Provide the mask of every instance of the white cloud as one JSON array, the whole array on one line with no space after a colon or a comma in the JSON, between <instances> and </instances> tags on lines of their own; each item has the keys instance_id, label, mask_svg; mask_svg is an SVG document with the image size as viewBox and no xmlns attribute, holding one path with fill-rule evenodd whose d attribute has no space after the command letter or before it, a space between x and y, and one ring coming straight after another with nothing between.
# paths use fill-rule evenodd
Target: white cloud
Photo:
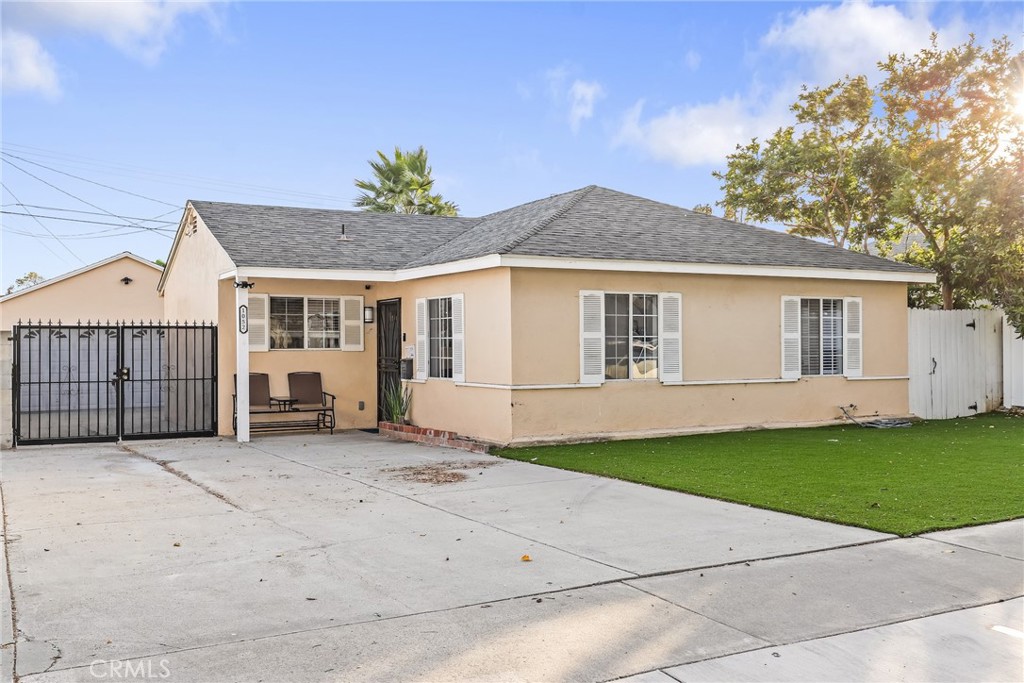
<instances>
[{"instance_id":1,"label":"white cloud","mask_svg":"<svg viewBox=\"0 0 1024 683\"><path fill-rule=\"evenodd\" d=\"M800 84L825 85L847 74L866 74L878 80L876 63L892 52L914 53L927 45L932 31L938 32L940 45L948 46L963 41L967 35L959 18L953 18L943 27L935 27L929 18L929 5L911 6L905 12L895 6L875 5L858 0L837 5L822 5L792 12L779 19L761 39L759 49L754 55L754 76L744 91L712 101L678 105L644 119L644 104L642 99L625 113L612 142L614 146L627 145L640 149L653 158L680 166L724 163L725 156L754 137L763 138L792 119L787 107L798 97ZM758 73L772 80L763 83L758 80ZM692 64L688 53L683 63Z\"/></svg>"},{"instance_id":2,"label":"white cloud","mask_svg":"<svg viewBox=\"0 0 1024 683\"><path fill-rule=\"evenodd\" d=\"M593 117L595 102L605 96L605 91L602 85L595 81L585 81L577 79L572 84L569 90L570 105L569 118L569 124L573 133L577 133L582 122Z\"/></svg>"},{"instance_id":3,"label":"white cloud","mask_svg":"<svg viewBox=\"0 0 1024 683\"><path fill-rule=\"evenodd\" d=\"M741 143L745 143L753 137L766 135L784 123L787 103L778 97L761 106L753 105L740 95L722 98L712 103L675 107L646 121L642 120L644 101L639 101L624 114L624 118L612 145L630 145L641 149L654 159L682 166L719 163Z\"/></svg>"},{"instance_id":4,"label":"white cloud","mask_svg":"<svg viewBox=\"0 0 1024 683\"><path fill-rule=\"evenodd\" d=\"M55 63L52 57L35 38L28 34L5 27L2 32L2 68L0 68L0 79L5 90L24 91L35 91L50 99L57 99L60 94L59 80Z\"/></svg>"},{"instance_id":5,"label":"white cloud","mask_svg":"<svg viewBox=\"0 0 1024 683\"><path fill-rule=\"evenodd\" d=\"M211 2L158 0L154 2L101 0L85 2L20 2L6 3L4 9L4 88L36 90L52 96L60 90L55 61L42 45L46 36L61 33L70 33L98 37L130 57L149 65L155 64L163 54L182 17L198 14L203 15L209 25L216 27L219 20ZM43 85L27 88L18 85L18 81L8 81L9 51L11 70L17 65L28 73L49 74L37 80ZM15 45L9 50L8 33L15 36Z\"/></svg>"},{"instance_id":6,"label":"white cloud","mask_svg":"<svg viewBox=\"0 0 1024 683\"><path fill-rule=\"evenodd\" d=\"M684 65L691 71L696 71L699 67L703 58L700 53L690 48L684 56Z\"/></svg>"},{"instance_id":7,"label":"white cloud","mask_svg":"<svg viewBox=\"0 0 1024 683\"><path fill-rule=\"evenodd\" d=\"M892 53L914 53L928 44L930 34L937 30L925 12L919 11L907 14L892 5L876 5L858 0L837 5L825 5L791 13L783 20L778 21L761 40L762 47L795 52L811 67L815 76L822 81L831 81L846 75L866 74L872 76L877 74L876 64ZM957 21L940 31L940 36L945 44L952 44L966 37Z\"/></svg>"}]
</instances>

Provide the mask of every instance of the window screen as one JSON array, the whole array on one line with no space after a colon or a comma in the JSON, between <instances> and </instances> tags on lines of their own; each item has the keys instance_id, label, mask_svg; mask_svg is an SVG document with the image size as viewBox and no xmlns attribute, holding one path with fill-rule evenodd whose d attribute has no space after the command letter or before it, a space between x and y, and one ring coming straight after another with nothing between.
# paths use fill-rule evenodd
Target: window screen
<instances>
[{"instance_id":1,"label":"window screen","mask_svg":"<svg viewBox=\"0 0 1024 683\"><path fill-rule=\"evenodd\" d=\"M302 349L304 344L304 299L300 297L270 297L270 349Z\"/></svg>"}]
</instances>

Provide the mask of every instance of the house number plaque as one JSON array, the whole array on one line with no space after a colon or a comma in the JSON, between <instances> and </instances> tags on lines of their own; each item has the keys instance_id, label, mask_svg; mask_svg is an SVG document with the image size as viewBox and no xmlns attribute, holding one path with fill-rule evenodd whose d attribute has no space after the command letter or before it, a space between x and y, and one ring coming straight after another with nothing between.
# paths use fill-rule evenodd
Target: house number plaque
<instances>
[{"instance_id":1,"label":"house number plaque","mask_svg":"<svg viewBox=\"0 0 1024 683\"><path fill-rule=\"evenodd\" d=\"M247 305L241 305L238 311L239 318L238 320L240 334L246 334L248 330L248 309Z\"/></svg>"}]
</instances>

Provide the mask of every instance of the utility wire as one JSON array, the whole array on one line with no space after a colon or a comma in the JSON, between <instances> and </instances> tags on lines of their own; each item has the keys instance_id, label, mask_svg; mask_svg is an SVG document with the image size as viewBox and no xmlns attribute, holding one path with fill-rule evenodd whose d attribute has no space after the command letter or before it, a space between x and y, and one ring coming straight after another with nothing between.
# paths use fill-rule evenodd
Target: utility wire
<instances>
[{"instance_id":1,"label":"utility wire","mask_svg":"<svg viewBox=\"0 0 1024 683\"><path fill-rule=\"evenodd\" d=\"M122 216L109 211L84 199L83 199L24 169L8 159L0 157L0 161L9 165L42 183L74 199L113 217L130 222ZM130 227L135 227L143 229L152 229L148 227L137 223L132 223Z\"/></svg>"},{"instance_id":2,"label":"utility wire","mask_svg":"<svg viewBox=\"0 0 1024 683\"><path fill-rule=\"evenodd\" d=\"M85 266L85 261L72 251L65 243L34 215L30 214L35 221L48 233L55 239L76 259ZM66 262L64 258L52 250L39 236L35 236L38 241L59 259ZM4 184L0 181L0 188L8 192L17 202L21 203L21 200Z\"/></svg>"},{"instance_id":3,"label":"utility wire","mask_svg":"<svg viewBox=\"0 0 1024 683\"><path fill-rule=\"evenodd\" d=\"M165 183L192 188L198 183L209 186L218 186L236 194L261 197L274 196L301 199L351 207L351 201L337 196L283 189L259 185L226 181L211 178L163 172L136 166L103 162L80 155L71 155L42 148L5 142L3 146L16 149L19 153L99 169L104 172L125 177L139 178L142 174L154 177Z\"/></svg>"},{"instance_id":4,"label":"utility wire","mask_svg":"<svg viewBox=\"0 0 1024 683\"><path fill-rule=\"evenodd\" d=\"M31 216L42 219L63 221L77 223L110 226L114 226L120 228L135 228L134 232L141 231L164 232L176 232L176 230L168 228L145 226L138 226L133 224L123 223L118 223L99 221L35 214L28 212L18 212L6 210L0 210L0 214L23 216ZM63 235L68 238L71 235Z\"/></svg>"},{"instance_id":5,"label":"utility wire","mask_svg":"<svg viewBox=\"0 0 1024 683\"><path fill-rule=\"evenodd\" d=\"M79 240L88 239L101 239L120 238L128 235L140 233L148 233L153 234L149 231L136 229L125 232L120 232L113 234L103 234L111 232L106 230L100 231L93 233L80 233L73 235L63 235L55 239ZM52 239L51 237L27 231L12 229L8 229L7 232L18 235L34 237L42 239ZM169 239L174 239L169 235L160 235Z\"/></svg>"},{"instance_id":6,"label":"utility wire","mask_svg":"<svg viewBox=\"0 0 1024 683\"><path fill-rule=\"evenodd\" d=\"M118 192L168 206L179 208L174 204L126 190L115 187L57 169L51 167L4 151L0 151L1 154L66 176Z\"/></svg>"},{"instance_id":7,"label":"utility wire","mask_svg":"<svg viewBox=\"0 0 1024 683\"><path fill-rule=\"evenodd\" d=\"M57 207L44 206L38 205L14 203L2 204L3 207L20 207L26 209L37 209L49 211L56 211L89 215L95 215L106 216L106 213ZM142 222L159 223L173 225L178 223L174 221L159 220L156 218L126 217L124 219ZM61 220L76 220L74 219L65 218ZM78 221L79 222L91 222L86 220ZM58 217L50 217L55 219Z\"/></svg>"}]
</instances>

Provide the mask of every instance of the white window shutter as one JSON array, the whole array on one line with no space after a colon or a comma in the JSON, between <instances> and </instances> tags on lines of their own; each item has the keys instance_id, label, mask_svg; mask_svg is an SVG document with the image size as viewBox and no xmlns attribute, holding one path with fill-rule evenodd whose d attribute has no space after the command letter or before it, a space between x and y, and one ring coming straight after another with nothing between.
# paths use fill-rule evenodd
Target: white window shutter
<instances>
[{"instance_id":1,"label":"white window shutter","mask_svg":"<svg viewBox=\"0 0 1024 683\"><path fill-rule=\"evenodd\" d=\"M680 293L659 293L659 356L658 361L659 377L662 382L682 382L682 351L681 346L682 324L682 305Z\"/></svg>"},{"instance_id":2,"label":"white window shutter","mask_svg":"<svg viewBox=\"0 0 1024 683\"><path fill-rule=\"evenodd\" d=\"M248 331L250 352L264 352L269 350L269 296L265 294L248 294Z\"/></svg>"},{"instance_id":3,"label":"white window shutter","mask_svg":"<svg viewBox=\"0 0 1024 683\"><path fill-rule=\"evenodd\" d=\"M844 334L844 375L848 377L859 377L863 375L863 340L862 297L849 297L844 299L844 314L843 318Z\"/></svg>"},{"instance_id":4,"label":"white window shutter","mask_svg":"<svg viewBox=\"0 0 1024 683\"><path fill-rule=\"evenodd\" d=\"M782 332L781 341L781 354L782 378L799 378L801 374L800 337L800 297L782 296L781 328Z\"/></svg>"},{"instance_id":5,"label":"white window shutter","mask_svg":"<svg viewBox=\"0 0 1024 683\"><path fill-rule=\"evenodd\" d=\"M600 291L580 291L580 382L584 384L602 384L605 379L604 293Z\"/></svg>"},{"instance_id":6,"label":"white window shutter","mask_svg":"<svg viewBox=\"0 0 1024 683\"><path fill-rule=\"evenodd\" d=\"M424 298L416 299L416 316L415 377L418 381L427 379L429 361L428 354L427 332L428 324L428 311L427 300Z\"/></svg>"},{"instance_id":7,"label":"white window shutter","mask_svg":"<svg viewBox=\"0 0 1024 683\"><path fill-rule=\"evenodd\" d=\"M345 351L364 351L364 324L362 318L363 296L347 296L341 298L341 339L340 348Z\"/></svg>"},{"instance_id":8,"label":"white window shutter","mask_svg":"<svg viewBox=\"0 0 1024 683\"><path fill-rule=\"evenodd\" d=\"M452 332L452 378L454 382L465 382L465 331L464 308L464 294L453 294L451 298Z\"/></svg>"}]
</instances>

